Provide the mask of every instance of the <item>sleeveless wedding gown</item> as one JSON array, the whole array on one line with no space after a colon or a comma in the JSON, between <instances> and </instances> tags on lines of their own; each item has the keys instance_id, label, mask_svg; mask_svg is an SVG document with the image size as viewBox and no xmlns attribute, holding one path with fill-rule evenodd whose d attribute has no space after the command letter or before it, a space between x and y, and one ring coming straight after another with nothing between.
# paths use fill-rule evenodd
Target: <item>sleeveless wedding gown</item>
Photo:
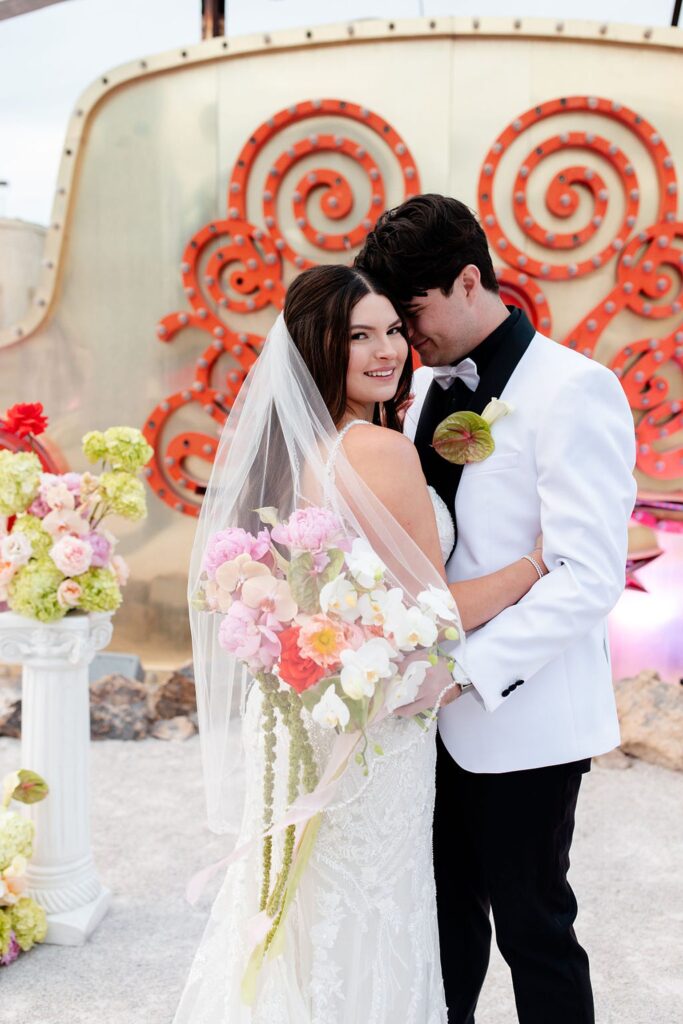
<instances>
[{"instance_id":1,"label":"sleeveless wedding gown","mask_svg":"<svg viewBox=\"0 0 683 1024\"><path fill-rule=\"evenodd\" d=\"M432 851L432 825L435 789L435 730L418 742L409 742L416 725L393 715L380 723L373 735L388 756L377 760L367 787L344 807L344 790L335 800L335 809L325 812L318 837L284 925L284 946L280 954L264 963L257 1001L251 1008L241 1001L240 986L250 949L235 922L243 922L258 911L258 873L244 860L229 867L183 993L173 1024L360 1024L446 1024L447 1016L441 975ZM258 833L260 822L261 772L260 691L253 686L248 699L243 729L247 770L245 807L239 844ZM449 556L454 540L453 522L443 500L430 487L444 560ZM276 774L276 782L284 783L287 762ZM330 743L330 733L318 736L319 743Z\"/></svg>"}]
</instances>

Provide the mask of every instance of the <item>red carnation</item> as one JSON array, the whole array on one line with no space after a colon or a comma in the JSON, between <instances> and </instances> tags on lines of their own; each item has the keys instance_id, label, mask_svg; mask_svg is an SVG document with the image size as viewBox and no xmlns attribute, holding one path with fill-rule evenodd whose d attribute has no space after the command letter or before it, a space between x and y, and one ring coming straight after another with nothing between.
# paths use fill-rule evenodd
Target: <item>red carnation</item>
<instances>
[{"instance_id":1,"label":"red carnation","mask_svg":"<svg viewBox=\"0 0 683 1024\"><path fill-rule=\"evenodd\" d=\"M326 674L325 669L312 660L303 656L298 645L299 627L291 627L277 635L282 649L280 659L279 673L281 678L299 693L313 686Z\"/></svg>"},{"instance_id":2,"label":"red carnation","mask_svg":"<svg viewBox=\"0 0 683 1024\"><path fill-rule=\"evenodd\" d=\"M17 403L5 412L5 420L0 420L0 425L20 439L30 435L36 436L44 432L48 425L48 419L43 414L43 404L39 403Z\"/></svg>"}]
</instances>

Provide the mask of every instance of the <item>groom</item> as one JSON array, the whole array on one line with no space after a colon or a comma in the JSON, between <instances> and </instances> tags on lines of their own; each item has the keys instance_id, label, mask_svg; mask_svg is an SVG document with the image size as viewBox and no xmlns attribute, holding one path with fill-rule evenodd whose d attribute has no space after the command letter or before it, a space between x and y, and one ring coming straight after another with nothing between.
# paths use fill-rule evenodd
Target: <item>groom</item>
<instances>
[{"instance_id":1,"label":"groom","mask_svg":"<svg viewBox=\"0 0 683 1024\"><path fill-rule=\"evenodd\" d=\"M453 198L422 194L383 215L356 261L407 308L412 342L424 366L415 374L415 397L404 426L418 448L425 476L453 511L458 541L446 567L449 582L486 575L532 549L540 532L543 536L543 559L549 571L520 602L468 636L462 669L455 670L463 694L440 713L434 846L442 966L450 1024L471 1024L489 962L492 911L498 947L510 967L520 1024L594 1024L594 1013L588 959L573 930L577 906L567 875L578 792L591 758L619 744L605 619L624 587L628 521L635 501L633 420L617 376L602 366L538 334L522 310L502 304L484 232L468 208ZM487 459L461 466L448 462L431 446L435 428L451 413L467 409L480 414L492 397L505 399L513 410L493 426L495 449Z\"/></svg>"}]
</instances>

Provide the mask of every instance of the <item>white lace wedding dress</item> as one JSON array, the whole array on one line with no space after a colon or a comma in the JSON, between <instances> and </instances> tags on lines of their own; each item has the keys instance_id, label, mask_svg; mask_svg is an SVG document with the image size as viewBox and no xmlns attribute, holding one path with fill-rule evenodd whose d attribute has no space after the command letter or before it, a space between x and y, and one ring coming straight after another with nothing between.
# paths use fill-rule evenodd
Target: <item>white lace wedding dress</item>
<instances>
[{"instance_id":1,"label":"white lace wedding dress","mask_svg":"<svg viewBox=\"0 0 683 1024\"><path fill-rule=\"evenodd\" d=\"M384 750L364 791L345 806L326 812L313 851L285 923L283 952L264 963L257 1002L250 1008L241 1001L240 987L250 949L237 924L257 913L259 874L244 860L229 867L183 993L173 1024L360 1024L445 1024L447 1017L441 976L432 854L435 759L434 731L414 743L416 724L392 716L379 724L375 737ZM254 686L248 699L244 729L247 772L245 810L240 843L259 832L261 792L260 692ZM453 522L444 503L431 488L444 560L449 556L454 540ZM275 776L284 781L285 765ZM329 742L329 732L319 742Z\"/></svg>"}]
</instances>

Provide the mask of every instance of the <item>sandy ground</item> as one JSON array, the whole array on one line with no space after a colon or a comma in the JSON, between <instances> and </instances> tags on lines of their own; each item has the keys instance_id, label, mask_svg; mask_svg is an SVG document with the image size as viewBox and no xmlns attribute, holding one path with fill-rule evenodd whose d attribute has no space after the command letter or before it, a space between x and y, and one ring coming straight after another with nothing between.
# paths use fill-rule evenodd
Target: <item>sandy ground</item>
<instances>
[{"instance_id":1,"label":"sandy ground","mask_svg":"<svg viewBox=\"0 0 683 1024\"><path fill-rule=\"evenodd\" d=\"M93 846L101 877L113 893L113 907L85 947L40 946L0 973L0 1020L5 1024L170 1024L189 964L203 929L215 881L195 909L184 901L184 886L193 871L219 857L226 841L210 835L204 826L198 740L183 743L106 741L92 744ZM586 779L580 799L571 879L581 904L577 931L591 958L598 1024L679 1024L683 1019L683 813L683 776L638 761L628 771L596 766ZM508 972L496 950L477 1014L477 1024L514 1024L516 1018ZM19 765L19 741L0 739L0 776Z\"/></svg>"}]
</instances>

